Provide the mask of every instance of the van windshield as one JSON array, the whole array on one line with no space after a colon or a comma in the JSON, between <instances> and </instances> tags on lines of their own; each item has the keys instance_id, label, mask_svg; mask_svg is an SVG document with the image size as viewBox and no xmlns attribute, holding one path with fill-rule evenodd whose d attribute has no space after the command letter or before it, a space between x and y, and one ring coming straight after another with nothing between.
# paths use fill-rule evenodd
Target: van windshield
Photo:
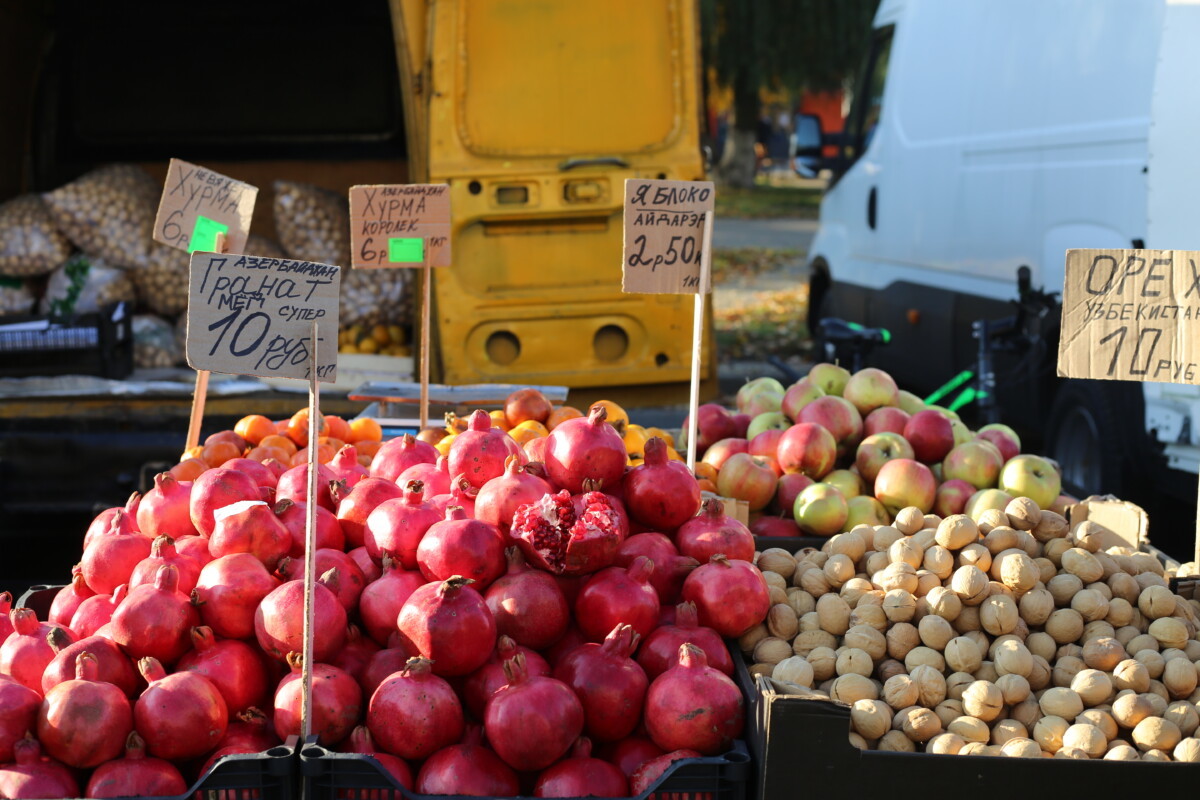
<instances>
[{"instance_id":1,"label":"van windshield","mask_svg":"<svg viewBox=\"0 0 1200 800\"><path fill-rule=\"evenodd\" d=\"M883 100L894 30L894 25L877 29L872 37L871 45L866 61L866 67L860 77L852 106L843 153L847 166L861 156L868 146L882 115Z\"/></svg>"}]
</instances>

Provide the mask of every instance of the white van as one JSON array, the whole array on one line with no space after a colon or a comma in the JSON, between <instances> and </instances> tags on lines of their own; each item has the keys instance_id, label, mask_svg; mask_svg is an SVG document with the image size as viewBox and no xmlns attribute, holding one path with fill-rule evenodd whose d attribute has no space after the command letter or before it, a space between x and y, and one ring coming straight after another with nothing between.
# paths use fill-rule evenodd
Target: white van
<instances>
[{"instance_id":1,"label":"white van","mask_svg":"<svg viewBox=\"0 0 1200 800\"><path fill-rule=\"evenodd\" d=\"M1200 66L1194 47L1200 40L1200 4L1178 0L882 0L867 55L811 250L810 325L831 316L890 330L891 342L870 359L919 392L930 392L977 361L971 323L1014 315L1018 267L1028 266L1032 287L1061 294L1067 248L1170 248L1200 250ZM1102 490L1130 497L1166 492L1194 502L1200 454L1200 386L1061 380L1056 377L1058 308L1022 320L1033 342L996 358L1000 416L1026 433L1030 443L1063 464L1065 483L1077 492Z\"/></svg>"}]
</instances>

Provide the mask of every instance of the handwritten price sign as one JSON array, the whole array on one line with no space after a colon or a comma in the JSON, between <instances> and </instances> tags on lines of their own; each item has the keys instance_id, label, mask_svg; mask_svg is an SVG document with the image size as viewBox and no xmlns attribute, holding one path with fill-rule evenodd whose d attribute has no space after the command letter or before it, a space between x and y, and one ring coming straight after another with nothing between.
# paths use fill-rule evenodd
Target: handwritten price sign
<instances>
[{"instance_id":1,"label":"handwritten price sign","mask_svg":"<svg viewBox=\"0 0 1200 800\"><path fill-rule=\"evenodd\" d=\"M304 379L311 378L311 352L316 347L318 381L336 381L338 313L341 267L331 265L275 258L195 252L191 260L186 349L187 362L196 369L233 374ZM318 323L318 342L312 342L312 322Z\"/></svg>"},{"instance_id":2,"label":"handwritten price sign","mask_svg":"<svg viewBox=\"0 0 1200 800\"><path fill-rule=\"evenodd\" d=\"M701 262L705 214L714 208L713 182L630 179L625 182L623 272L622 290L628 293L709 293L711 282L702 277Z\"/></svg>"},{"instance_id":3,"label":"handwritten price sign","mask_svg":"<svg viewBox=\"0 0 1200 800\"><path fill-rule=\"evenodd\" d=\"M351 187L349 195L352 243L352 266L356 268L401 267L422 267L427 259L431 267L450 266L450 203L449 186L444 184L411 184L407 185L368 185Z\"/></svg>"},{"instance_id":4,"label":"handwritten price sign","mask_svg":"<svg viewBox=\"0 0 1200 800\"><path fill-rule=\"evenodd\" d=\"M1185 251L1076 249L1067 251L1058 375L1068 377L1196 384L1200 376L1200 252Z\"/></svg>"},{"instance_id":5,"label":"handwritten price sign","mask_svg":"<svg viewBox=\"0 0 1200 800\"><path fill-rule=\"evenodd\" d=\"M258 191L256 187L179 159L171 159L163 192L153 229L153 240L187 252L214 251L217 233L226 236L227 249L232 252L244 251Z\"/></svg>"}]
</instances>

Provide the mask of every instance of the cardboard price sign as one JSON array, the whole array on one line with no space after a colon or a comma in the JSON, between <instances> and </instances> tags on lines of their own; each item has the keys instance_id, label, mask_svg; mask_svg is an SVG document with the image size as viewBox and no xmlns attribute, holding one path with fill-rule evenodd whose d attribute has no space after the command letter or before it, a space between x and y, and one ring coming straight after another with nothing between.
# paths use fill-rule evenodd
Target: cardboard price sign
<instances>
[{"instance_id":1,"label":"cardboard price sign","mask_svg":"<svg viewBox=\"0 0 1200 800\"><path fill-rule=\"evenodd\" d=\"M426 262L433 267L449 266L451 262L450 241L450 203L449 186L444 184L404 184L352 186L349 193L351 227L352 267L359 268L403 267L422 267Z\"/></svg>"},{"instance_id":2,"label":"cardboard price sign","mask_svg":"<svg viewBox=\"0 0 1200 800\"><path fill-rule=\"evenodd\" d=\"M1076 249L1067 250L1058 365L1058 375L1065 377L1197 384L1200 376L1200 252L1164 250L1120 250Z\"/></svg>"},{"instance_id":3,"label":"cardboard price sign","mask_svg":"<svg viewBox=\"0 0 1200 800\"><path fill-rule=\"evenodd\" d=\"M191 259L186 348L187 361L194 369L266 377L311 379L314 322L318 328L315 375L319 381L336 381L338 316L341 268L333 265L285 259L210 253L194 253Z\"/></svg>"},{"instance_id":4,"label":"cardboard price sign","mask_svg":"<svg viewBox=\"0 0 1200 800\"><path fill-rule=\"evenodd\" d=\"M665 293L686 294L711 292L711 282L706 274L702 274L701 263L706 213L714 209L714 184L708 181L680 181L628 179L625 184L622 290L628 293Z\"/></svg>"},{"instance_id":5,"label":"cardboard price sign","mask_svg":"<svg viewBox=\"0 0 1200 800\"><path fill-rule=\"evenodd\" d=\"M153 240L189 253L216 250L217 233L225 236L228 251L239 252L244 251L258 190L254 186L178 159L171 159L153 230Z\"/></svg>"}]
</instances>

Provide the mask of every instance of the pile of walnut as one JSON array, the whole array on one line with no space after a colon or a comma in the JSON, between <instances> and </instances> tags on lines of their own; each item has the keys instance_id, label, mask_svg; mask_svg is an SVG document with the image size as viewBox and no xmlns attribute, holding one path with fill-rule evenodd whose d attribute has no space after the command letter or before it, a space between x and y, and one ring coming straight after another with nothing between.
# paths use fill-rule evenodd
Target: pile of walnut
<instances>
[{"instance_id":1,"label":"pile of walnut","mask_svg":"<svg viewBox=\"0 0 1200 800\"><path fill-rule=\"evenodd\" d=\"M850 739L858 748L948 754L1156 761L1200 761L1197 624L1200 604L1171 593L1162 564L1150 554L1119 547L1100 547L1103 529L1087 521L1071 530L1065 519L1020 497L1001 510L984 511L977 523L960 514L943 519L912 508L901 510L892 526L862 526L831 538L820 551L768 549L757 557L774 599L767 622L744 635L739 644L753 663L750 671L806 687L852 706Z\"/></svg>"}]
</instances>

